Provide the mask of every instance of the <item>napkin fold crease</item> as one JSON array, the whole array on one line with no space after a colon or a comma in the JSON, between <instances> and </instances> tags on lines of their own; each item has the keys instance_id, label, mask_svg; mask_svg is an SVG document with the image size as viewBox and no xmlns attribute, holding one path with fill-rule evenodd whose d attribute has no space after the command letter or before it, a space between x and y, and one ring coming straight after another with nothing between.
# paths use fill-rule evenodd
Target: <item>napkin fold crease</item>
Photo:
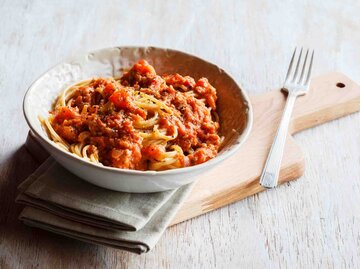
<instances>
[{"instance_id":1,"label":"napkin fold crease","mask_svg":"<svg viewBox=\"0 0 360 269\"><path fill-rule=\"evenodd\" d=\"M192 184L184 186L176 190L142 194L118 192L95 186L82 180L65 169L50 157L31 175L18 187L20 192L15 201L27 205L18 218L26 224L83 241L114 247L141 254L153 248L169 224L184 200L192 188Z\"/></svg>"}]
</instances>

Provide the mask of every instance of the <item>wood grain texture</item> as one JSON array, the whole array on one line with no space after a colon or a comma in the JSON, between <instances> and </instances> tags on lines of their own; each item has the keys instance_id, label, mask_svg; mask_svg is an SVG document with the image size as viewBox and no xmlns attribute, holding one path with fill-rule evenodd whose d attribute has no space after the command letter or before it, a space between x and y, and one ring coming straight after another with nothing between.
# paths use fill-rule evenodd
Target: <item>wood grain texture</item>
<instances>
[{"instance_id":1,"label":"wood grain texture","mask_svg":"<svg viewBox=\"0 0 360 269\"><path fill-rule=\"evenodd\" d=\"M175 224L245 198L264 190L259 184L259 179L278 126L285 104L285 96L279 91L271 91L271 92L251 97L254 114L253 128L248 139L239 151L219 166L199 176L198 181L189 196L171 224ZM290 132L286 142L284 155L280 171L279 184L296 179L302 175L305 169L303 155L301 150L294 141L291 134L355 112L360 110L360 86L341 73L333 72L314 78L311 83L309 93L296 102L292 117ZM344 88L337 87L337 83L342 83Z\"/></svg>"},{"instance_id":2,"label":"wood grain texture","mask_svg":"<svg viewBox=\"0 0 360 269\"><path fill-rule=\"evenodd\" d=\"M300 133L294 137L303 151L307 170L301 179L254 196L170 228L152 252L139 256L75 241L23 226L16 220L21 207L14 204L17 186L37 165L22 146L28 130L21 111L22 96L33 80L47 69L64 58L79 52L115 45L151 45L178 49L195 54L219 65L232 74L251 94L262 93L281 86L292 50L297 44L312 47L316 50L314 75L338 69L359 83L360 5L359 1L311 1L257 1L110 1L42 1L0 0L0 58L2 63L0 67L0 176L0 268L315 268L355 268L360 266L360 112ZM294 130L301 130L301 116L294 126Z\"/></svg>"}]
</instances>

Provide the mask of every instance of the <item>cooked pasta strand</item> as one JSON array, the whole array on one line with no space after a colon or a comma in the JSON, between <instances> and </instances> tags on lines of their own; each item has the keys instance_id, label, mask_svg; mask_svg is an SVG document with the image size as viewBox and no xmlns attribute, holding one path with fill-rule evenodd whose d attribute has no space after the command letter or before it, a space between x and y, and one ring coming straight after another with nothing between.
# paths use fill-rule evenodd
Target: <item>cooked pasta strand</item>
<instances>
[{"instance_id":1,"label":"cooked pasta strand","mask_svg":"<svg viewBox=\"0 0 360 269\"><path fill-rule=\"evenodd\" d=\"M156 75L154 69L145 61L141 60L122 77L110 78L97 78L81 81L66 88L59 96L50 115L45 119L39 117L40 122L51 140L60 148L99 165L110 165L114 167L147 170L161 170L172 169L203 162L215 156L222 139L216 134L219 127L219 118L215 110L216 91L205 79L200 79L195 87L193 78L176 75L172 75L161 77ZM206 140L208 129L210 132L209 141ZM193 163L183 161L194 159ZM158 93L151 87L157 87ZM160 94L161 88L166 90ZM135 70L137 75L131 75ZM124 135L128 139L123 141Z\"/></svg>"}]
</instances>

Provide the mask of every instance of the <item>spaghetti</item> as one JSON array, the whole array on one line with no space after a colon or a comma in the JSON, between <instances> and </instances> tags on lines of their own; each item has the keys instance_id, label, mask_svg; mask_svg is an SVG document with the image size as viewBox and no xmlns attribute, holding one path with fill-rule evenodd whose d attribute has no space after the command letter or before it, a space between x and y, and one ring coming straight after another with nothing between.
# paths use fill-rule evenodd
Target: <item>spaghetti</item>
<instances>
[{"instance_id":1,"label":"spaghetti","mask_svg":"<svg viewBox=\"0 0 360 269\"><path fill-rule=\"evenodd\" d=\"M65 89L58 98L47 119L39 119L51 140L60 147L93 163L120 168L142 170L164 170L196 165L215 157L221 143L221 139L218 133L219 127L218 117L216 113L216 91L206 78L202 78L197 81L188 76L182 76L178 74L158 76L153 67L144 60L141 60L120 78L96 78L80 82Z\"/></svg>"}]
</instances>

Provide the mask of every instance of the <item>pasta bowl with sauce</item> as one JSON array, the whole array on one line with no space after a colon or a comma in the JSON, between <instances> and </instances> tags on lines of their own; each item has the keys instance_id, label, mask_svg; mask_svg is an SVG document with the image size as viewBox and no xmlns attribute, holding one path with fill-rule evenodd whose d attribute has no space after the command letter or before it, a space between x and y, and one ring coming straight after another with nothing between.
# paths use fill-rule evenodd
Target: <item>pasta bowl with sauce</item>
<instances>
[{"instance_id":1,"label":"pasta bowl with sauce","mask_svg":"<svg viewBox=\"0 0 360 269\"><path fill-rule=\"evenodd\" d=\"M24 114L28 124L35 137L48 152L64 167L81 178L93 184L109 189L118 191L142 193L162 191L180 187L196 180L197 175L219 164L239 149L249 134L252 124L252 108L247 94L226 72L215 65L199 58L179 51L152 47L115 47L100 50L71 58L50 69L34 82L26 93L23 104ZM147 71L153 69L147 67L147 62L153 66L158 74L177 74L194 77L197 81L195 92L179 89L187 94L196 94L196 97L188 97L195 100L208 116L203 118L214 125L202 130L206 137L211 137L209 149L206 148L208 141L201 141L205 148L197 148L195 153L203 153L194 157L192 148L185 153L187 139L177 140L181 147L174 142L167 149L164 159L160 160L150 154L148 159L133 165L130 160L136 160L136 152L127 151L127 160L121 161L123 151L114 149L108 155L111 139L99 141L99 137L90 137L90 133L97 135L92 123L89 130L81 132L73 141L97 141L95 146L82 143L69 144L72 138L72 131L77 132L76 120L70 122L69 113L76 108L78 114L83 113L88 113L89 107L80 103L87 98L81 91L87 91L85 87L104 82L93 78L125 77L123 84L129 84L136 76L126 71L141 59L145 59L138 66L141 70L145 67ZM165 105L166 98L160 102L154 99L151 90L137 85L122 89L123 85L111 79L111 85L96 86L97 95L105 96L96 107L95 112L102 109L119 112L132 111L125 117L138 120L133 125L138 128L142 128L141 139L146 146L158 143L154 137L172 140L172 129L182 131L185 138L187 130L179 128L179 124L174 127L176 121L164 121L165 116L176 118L176 113L180 113L173 104ZM46 121L55 104L60 107L54 113L57 118L65 117L69 126L60 126ZM212 121L211 107L215 110L214 97L206 93L213 85L216 90L216 119L217 123ZM176 86L173 77L164 75L163 83L173 91ZM131 91L135 106L131 108L123 95ZM217 155L211 155L211 141L218 141L221 135L221 144L217 143L216 147ZM158 121L159 113L162 122L167 122L167 130L161 132L161 125L152 126ZM142 118L136 114L139 109L148 110L151 116ZM137 134L132 135L130 129L125 129L124 137L136 137ZM145 78L139 77L139 85L143 85ZM181 161L175 160L173 156L182 156ZM215 129L219 134L207 135ZM73 85L78 85L73 94ZM149 149L140 152L146 155ZM107 132L118 131L108 128ZM60 93L64 92L63 97L59 98ZM209 159L205 153L210 151ZM93 115L86 114L87 119ZM158 110L151 111L155 106ZM207 85L208 80L212 86ZM155 145L151 150L157 149ZM113 157L117 159L112 163ZM129 142L135 143L136 139Z\"/></svg>"}]
</instances>

